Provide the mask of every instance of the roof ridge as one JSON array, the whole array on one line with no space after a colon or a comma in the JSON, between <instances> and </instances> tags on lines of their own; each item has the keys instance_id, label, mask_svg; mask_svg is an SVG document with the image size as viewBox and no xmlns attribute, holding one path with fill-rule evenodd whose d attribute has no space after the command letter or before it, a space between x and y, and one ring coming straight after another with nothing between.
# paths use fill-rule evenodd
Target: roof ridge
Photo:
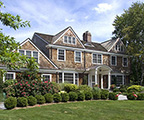
<instances>
[{"instance_id":1,"label":"roof ridge","mask_svg":"<svg viewBox=\"0 0 144 120\"><path fill-rule=\"evenodd\" d=\"M48 34L44 33L40 33L36 32L33 34L39 34L51 36L55 36L53 35Z\"/></svg>"},{"instance_id":2,"label":"roof ridge","mask_svg":"<svg viewBox=\"0 0 144 120\"><path fill-rule=\"evenodd\" d=\"M61 33L65 31L66 30L72 26L69 26L67 27L61 31L54 35L55 36L56 36Z\"/></svg>"}]
</instances>

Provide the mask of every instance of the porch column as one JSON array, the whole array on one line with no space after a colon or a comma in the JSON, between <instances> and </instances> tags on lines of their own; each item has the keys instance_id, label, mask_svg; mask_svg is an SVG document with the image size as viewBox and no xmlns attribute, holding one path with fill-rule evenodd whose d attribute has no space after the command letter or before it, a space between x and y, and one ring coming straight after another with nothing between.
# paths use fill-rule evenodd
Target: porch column
<instances>
[{"instance_id":1,"label":"porch column","mask_svg":"<svg viewBox=\"0 0 144 120\"><path fill-rule=\"evenodd\" d=\"M124 75L122 75L122 83L124 86Z\"/></svg>"},{"instance_id":2,"label":"porch column","mask_svg":"<svg viewBox=\"0 0 144 120\"><path fill-rule=\"evenodd\" d=\"M108 89L110 89L111 82L110 77L111 75L109 70L108 77Z\"/></svg>"},{"instance_id":3,"label":"porch column","mask_svg":"<svg viewBox=\"0 0 144 120\"><path fill-rule=\"evenodd\" d=\"M92 87L91 86L91 80L90 82L91 78L90 80L90 74L88 74L88 86Z\"/></svg>"},{"instance_id":4,"label":"porch column","mask_svg":"<svg viewBox=\"0 0 144 120\"><path fill-rule=\"evenodd\" d=\"M95 72L95 85L97 85L98 84L97 79L97 69Z\"/></svg>"},{"instance_id":5,"label":"porch column","mask_svg":"<svg viewBox=\"0 0 144 120\"><path fill-rule=\"evenodd\" d=\"M101 89L103 89L103 75L101 75Z\"/></svg>"},{"instance_id":6,"label":"porch column","mask_svg":"<svg viewBox=\"0 0 144 120\"><path fill-rule=\"evenodd\" d=\"M75 84L75 73L73 73L73 84Z\"/></svg>"},{"instance_id":7,"label":"porch column","mask_svg":"<svg viewBox=\"0 0 144 120\"><path fill-rule=\"evenodd\" d=\"M64 83L64 72L62 72L62 83Z\"/></svg>"}]
</instances>

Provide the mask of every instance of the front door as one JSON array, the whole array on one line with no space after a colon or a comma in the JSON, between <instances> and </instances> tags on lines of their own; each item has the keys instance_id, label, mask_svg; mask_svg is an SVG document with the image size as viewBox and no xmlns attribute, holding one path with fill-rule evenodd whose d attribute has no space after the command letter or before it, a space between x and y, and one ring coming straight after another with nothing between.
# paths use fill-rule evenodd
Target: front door
<instances>
[{"instance_id":1,"label":"front door","mask_svg":"<svg viewBox=\"0 0 144 120\"><path fill-rule=\"evenodd\" d=\"M103 88L108 88L108 75L103 75Z\"/></svg>"}]
</instances>

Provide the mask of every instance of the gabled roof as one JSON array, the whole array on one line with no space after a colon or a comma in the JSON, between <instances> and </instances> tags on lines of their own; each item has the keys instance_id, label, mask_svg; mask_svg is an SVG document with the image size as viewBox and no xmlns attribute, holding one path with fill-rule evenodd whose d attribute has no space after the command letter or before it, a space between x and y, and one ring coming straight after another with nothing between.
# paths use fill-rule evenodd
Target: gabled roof
<instances>
[{"instance_id":1,"label":"gabled roof","mask_svg":"<svg viewBox=\"0 0 144 120\"><path fill-rule=\"evenodd\" d=\"M53 62L40 50L35 44L35 42L34 44L30 38L28 38L25 40L21 43L20 42L20 46L24 45L26 42L30 42L39 52L40 53L53 65L56 69L60 69L53 63L55 62Z\"/></svg>"},{"instance_id":2,"label":"gabled roof","mask_svg":"<svg viewBox=\"0 0 144 120\"><path fill-rule=\"evenodd\" d=\"M111 39L107 41L102 42L101 45L106 49L107 49L108 52L112 49L115 44L121 39L118 38L116 39Z\"/></svg>"}]
</instances>

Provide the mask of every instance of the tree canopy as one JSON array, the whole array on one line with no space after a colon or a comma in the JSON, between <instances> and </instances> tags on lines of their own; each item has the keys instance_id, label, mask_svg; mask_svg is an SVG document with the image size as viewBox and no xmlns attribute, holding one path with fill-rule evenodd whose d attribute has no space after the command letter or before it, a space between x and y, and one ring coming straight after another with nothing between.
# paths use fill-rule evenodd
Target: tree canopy
<instances>
[{"instance_id":1,"label":"tree canopy","mask_svg":"<svg viewBox=\"0 0 144 120\"><path fill-rule=\"evenodd\" d=\"M127 54L131 56L132 69L131 70L133 78L131 79L139 80L136 82L141 81L141 85L142 84L143 78L143 71L144 53L144 3L142 2L135 2L137 3L133 3L127 10L124 10L124 13L119 16L117 15L114 21L113 25L115 28L115 30L113 32L116 38L120 38L123 42L125 45L127 50ZM135 77L134 75L135 73Z\"/></svg>"}]
</instances>

